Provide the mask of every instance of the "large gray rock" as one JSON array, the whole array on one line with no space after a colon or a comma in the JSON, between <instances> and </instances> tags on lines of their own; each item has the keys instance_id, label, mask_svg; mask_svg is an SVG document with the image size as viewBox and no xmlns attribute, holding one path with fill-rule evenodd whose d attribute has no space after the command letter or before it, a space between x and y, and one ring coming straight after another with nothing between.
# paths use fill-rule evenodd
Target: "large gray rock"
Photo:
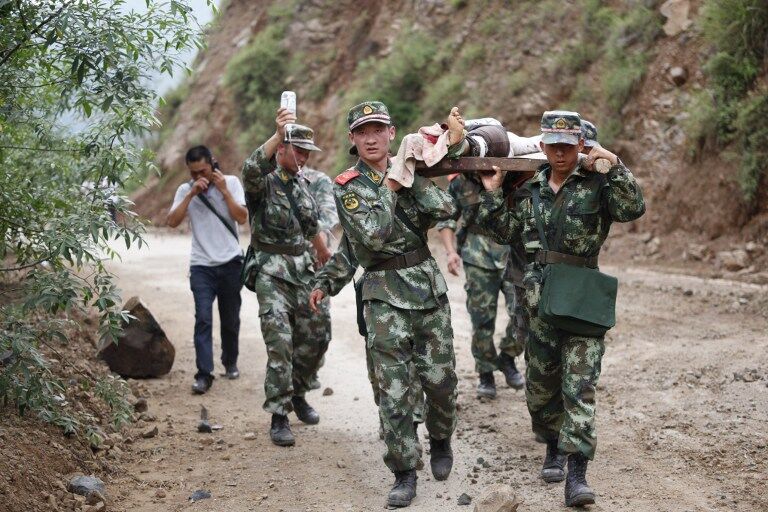
<instances>
[{"instance_id":1,"label":"large gray rock","mask_svg":"<svg viewBox=\"0 0 768 512\"><path fill-rule=\"evenodd\" d=\"M501 484L494 484L484 489L481 495L477 500L474 508L474 512L516 512L521 503L517 498L513 490L509 485Z\"/></svg>"},{"instance_id":2,"label":"large gray rock","mask_svg":"<svg viewBox=\"0 0 768 512\"><path fill-rule=\"evenodd\" d=\"M151 313L138 297L133 297L127 301L124 307L135 318L122 325L124 330L117 343L110 342L102 338L99 349L99 357L106 361L110 369L123 377L137 378L158 377L166 374L171 370L175 356L175 349Z\"/></svg>"},{"instance_id":3,"label":"large gray rock","mask_svg":"<svg viewBox=\"0 0 768 512\"><path fill-rule=\"evenodd\" d=\"M88 476L78 475L71 479L67 486L67 490L72 493L88 497L90 495L97 492L103 496L105 493L105 486L103 481L94 476Z\"/></svg>"}]
</instances>

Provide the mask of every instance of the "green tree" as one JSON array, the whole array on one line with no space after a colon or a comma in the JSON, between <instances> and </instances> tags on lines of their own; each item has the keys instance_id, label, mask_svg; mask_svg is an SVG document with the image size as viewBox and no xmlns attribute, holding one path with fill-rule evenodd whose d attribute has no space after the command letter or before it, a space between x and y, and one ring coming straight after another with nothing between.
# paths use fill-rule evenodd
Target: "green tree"
<instances>
[{"instance_id":1,"label":"green tree","mask_svg":"<svg viewBox=\"0 0 768 512\"><path fill-rule=\"evenodd\" d=\"M118 291L104 262L117 256L112 244L142 244L142 226L130 211L130 201L118 194L123 182L151 166L151 155L140 146L140 136L159 123L154 114L158 98L151 85L160 73L171 74L182 65L182 52L201 45L201 31L185 0L146 0L141 10L130 9L123 0L0 0L0 235L0 280L22 282L21 300L9 300L7 286L0 290L0 404L16 407L20 413L31 411L71 432L82 431L94 441L95 431L90 418L75 414L67 405L64 387L54 377L49 363L39 350L42 343L55 350L54 342L66 341L67 323L73 310L99 310L100 335L113 339L119 334L120 322L126 318ZM128 409L114 385L121 381L91 383L86 374L83 380L112 408L117 425L128 418ZM120 221L115 221L106 209L113 203Z\"/></svg>"}]
</instances>

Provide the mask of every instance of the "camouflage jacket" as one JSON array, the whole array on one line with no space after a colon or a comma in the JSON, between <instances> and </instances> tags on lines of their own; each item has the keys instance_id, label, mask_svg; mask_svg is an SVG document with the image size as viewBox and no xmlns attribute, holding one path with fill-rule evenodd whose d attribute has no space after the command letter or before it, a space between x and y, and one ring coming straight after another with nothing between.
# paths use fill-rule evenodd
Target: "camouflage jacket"
<instances>
[{"instance_id":1,"label":"camouflage jacket","mask_svg":"<svg viewBox=\"0 0 768 512\"><path fill-rule=\"evenodd\" d=\"M613 222L627 222L639 218L645 211L645 203L640 188L631 172L621 163L611 167L610 171L604 175L582 169L580 164L564 182L556 195L547 182L551 171L549 164L544 164L533 178L517 191L511 201L506 200L502 191L484 192L480 195L483 201L478 213L477 223L492 232L499 243L508 243L521 237L527 254L531 255L542 248L533 210L532 190L536 188L540 190L542 220L549 250L556 251L583 257L597 256ZM524 282L540 282L541 268L539 264L530 263L526 267ZM528 303L532 308L538 304L537 297L534 304Z\"/></svg>"},{"instance_id":2,"label":"camouflage jacket","mask_svg":"<svg viewBox=\"0 0 768 512\"><path fill-rule=\"evenodd\" d=\"M339 225L339 218L336 207L333 191L333 181L324 173L317 170L305 167L301 173L308 180L308 189L317 206L319 215L318 222L318 231L325 232L331 231Z\"/></svg>"},{"instance_id":3,"label":"camouflage jacket","mask_svg":"<svg viewBox=\"0 0 768 512\"><path fill-rule=\"evenodd\" d=\"M477 213L481 203L480 194L483 190L483 184L473 174L459 174L449 180L448 192L453 200L458 213L453 218L437 223L437 229L450 229L457 232L458 220L461 220L461 226L457 233L458 252L465 263L471 264L485 269L494 270L504 269L508 258L509 246L496 243L488 233L482 232L476 221Z\"/></svg>"},{"instance_id":4,"label":"camouflage jacket","mask_svg":"<svg viewBox=\"0 0 768 512\"><path fill-rule=\"evenodd\" d=\"M317 275L312 287L334 295L350 280L358 263L365 268L401 254L415 250L423 245L429 228L433 227L437 221L449 218L455 214L455 208L448 194L440 189L427 178L416 176L413 186L395 193L383 185L385 175L371 168L359 159L355 167L337 177L334 191L342 227L349 244L344 239L330 262ZM402 269L365 272L362 278L362 300L380 300L402 309L430 309L438 306L438 299L447 292L446 283L434 259L431 257L417 265ZM420 233L413 233L395 214L395 205L400 206Z\"/></svg>"},{"instance_id":5,"label":"camouflage jacket","mask_svg":"<svg viewBox=\"0 0 768 512\"><path fill-rule=\"evenodd\" d=\"M299 175L293 175L277 166L275 159L266 160L262 146L255 150L245 162L242 171L242 177L249 211L251 215L251 245L255 246L256 242L284 245L294 245L305 244L318 233L318 209L308 189L308 181ZM312 259L308 251L299 256L269 253L255 250L256 260L259 271L295 284L307 283L313 274ZM287 192L292 195L298 210L298 216L294 213Z\"/></svg>"}]
</instances>

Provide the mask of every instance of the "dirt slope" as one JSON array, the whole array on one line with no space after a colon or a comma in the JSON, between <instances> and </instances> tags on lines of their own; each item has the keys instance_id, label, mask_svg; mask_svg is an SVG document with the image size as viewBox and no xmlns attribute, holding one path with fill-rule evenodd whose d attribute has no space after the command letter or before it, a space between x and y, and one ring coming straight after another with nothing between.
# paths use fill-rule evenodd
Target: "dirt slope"
<instances>
[{"instance_id":1,"label":"dirt slope","mask_svg":"<svg viewBox=\"0 0 768 512\"><path fill-rule=\"evenodd\" d=\"M768 507L764 484L768 474L768 407L765 400L768 368L764 355L768 347L767 288L724 280L710 280L618 265L606 267L620 278L618 326L610 332L598 396L599 453L590 470L590 480L600 497L594 511L626 512L733 511L753 512ZM374 511L383 509L383 498L391 478L380 459L383 446L376 435L377 418L366 376L363 347L355 328L354 299L350 286L333 300L334 338L319 379L335 393L324 397L319 390L307 396L323 417L319 426L305 426L293 419L298 445L289 449L274 447L268 440L269 416L261 410L265 353L259 330L255 295L243 291L240 381L217 380L208 396L192 396L189 389L194 371L192 303L183 262L188 256L189 238L170 234L151 235L149 251L131 251L115 269L127 294L140 293L177 347L177 362L168 377L143 382L160 433L155 439L136 439L124 476L114 478L108 485L124 495L115 509L133 511L188 510L188 498L197 488L211 491L212 497L193 506L199 511ZM486 485L499 481L509 483L525 502L520 511L540 512L562 509L563 485L546 485L537 478L543 450L532 438L523 394L501 385L498 400L487 402L474 398L475 378L469 344L469 322L460 278L448 277L459 376L460 408L454 472L447 482L434 482L427 471L419 471L419 494L410 511L471 510L455 503L463 491L475 498ZM200 406L208 407L213 421L224 426L218 434L195 433Z\"/></svg>"}]
</instances>

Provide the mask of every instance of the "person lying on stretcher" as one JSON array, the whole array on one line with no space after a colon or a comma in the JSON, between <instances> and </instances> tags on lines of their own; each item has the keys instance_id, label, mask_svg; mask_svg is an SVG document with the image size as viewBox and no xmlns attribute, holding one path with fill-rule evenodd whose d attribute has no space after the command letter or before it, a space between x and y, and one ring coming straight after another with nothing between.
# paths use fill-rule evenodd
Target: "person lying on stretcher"
<instances>
[{"instance_id":1,"label":"person lying on stretcher","mask_svg":"<svg viewBox=\"0 0 768 512\"><path fill-rule=\"evenodd\" d=\"M409 134L404 137L397 154L392 161L392 168L387 176L409 188L413 182L416 161L423 161L428 167L432 167L445 157L452 158L463 156L486 157L512 157L540 152L539 141L542 136L522 137L506 130L498 120L491 118L474 119L465 121L459 112L458 107L453 107L445 123L420 128L417 133Z\"/></svg>"}]
</instances>

